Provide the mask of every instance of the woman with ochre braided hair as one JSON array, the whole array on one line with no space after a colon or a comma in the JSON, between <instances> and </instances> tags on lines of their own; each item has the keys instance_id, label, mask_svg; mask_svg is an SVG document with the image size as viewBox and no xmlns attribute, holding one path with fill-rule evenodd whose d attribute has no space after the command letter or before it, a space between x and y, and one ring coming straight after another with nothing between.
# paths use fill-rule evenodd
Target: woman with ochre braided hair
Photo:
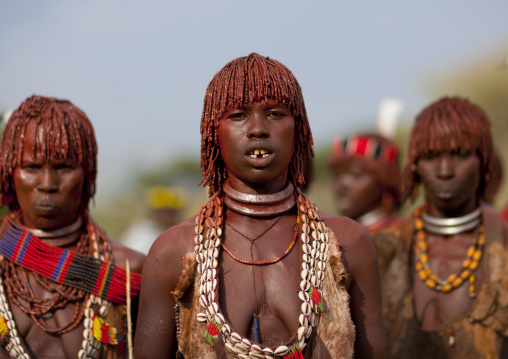
<instances>
[{"instance_id":1,"label":"woman with ochre braided hair","mask_svg":"<svg viewBox=\"0 0 508 359\"><path fill-rule=\"evenodd\" d=\"M400 196L399 189L400 185L399 150L394 143L381 135L373 134L357 134L333 140L329 162L329 168L332 178L332 184L334 192L336 208L339 214L353 219L363 225L369 233L377 233L394 226L401 221L397 214L400 204Z\"/></svg>"},{"instance_id":2,"label":"woman with ochre braided hair","mask_svg":"<svg viewBox=\"0 0 508 359\"><path fill-rule=\"evenodd\" d=\"M491 174L492 143L489 122L483 110L465 99L455 98L443 98L424 109L417 117L411 133L407 163L403 176L403 199L416 198L419 186L423 185L425 192L425 203L407 221L391 231L392 235L384 234L373 237L378 249L382 276L383 302L383 314L387 337L388 358L507 358L501 352L503 343L508 335L508 289L505 281L508 274L507 225L502 221L498 212L483 200Z\"/></svg>"},{"instance_id":3,"label":"woman with ochre braided hair","mask_svg":"<svg viewBox=\"0 0 508 359\"><path fill-rule=\"evenodd\" d=\"M35 95L26 99L13 113L5 127L0 144L0 184L2 204L9 206L10 213L0 223L0 336L0 358L7 353L13 358L127 358L128 338L126 310L127 288L126 258L131 262L130 294L137 295L140 283L140 274L145 256L110 239L88 213L88 205L95 192L95 182L97 171L97 146L93 127L85 113L69 101Z\"/></svg>"},{"instance_id":4,"label":"woman with ochre braided hair","mask_svg":"<svg viewBox=\"0 0 508 359\"><path fill-rule=\"evenodd\" d=\"M384 353L384 334L381 321L379 276L375 251L367 232L352 220L330 216L317 210L302 193L304 157L312 153L312 139L300 87L291 72L278 61L254 53L229 63L215 75L206 92L201 125L203 183L209 187L210 198L194 217L162 234L151 248L143 274L139 319L135 342L136 358L349 358L381 358Z\"/></svg>"}]
</instances>

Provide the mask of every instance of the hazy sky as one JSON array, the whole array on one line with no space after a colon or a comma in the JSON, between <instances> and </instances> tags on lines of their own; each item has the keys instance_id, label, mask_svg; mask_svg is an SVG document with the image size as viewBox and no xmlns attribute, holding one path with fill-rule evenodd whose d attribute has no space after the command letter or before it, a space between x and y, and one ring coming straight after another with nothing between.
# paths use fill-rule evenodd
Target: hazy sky
<instances>
[{"instance_id":1,"label":"hazy sky","mask_svg":"<svg viewBox=\"0 0 508 359\"><path fill-rule=\"evenodd\" d=\"M279 60L292 70L302 87L314 137L318 146L326 146L334 134L344 134L372 125L381 99L388 96L398 98L404 102L403 118L411 118L432 100L422 89L423 81L437 70L455 66L506 45L508 38L508 1L449 0L409 1L241 1L98 1L4 1L0 6L0 112L16 107L32 93L69 99L85 111L94 124L99 144L99 195L121 187L134 170L163 159L184 154L199 158L199 125L205 88L215 73L231 59L254 52Z\"/></svg>"}]
</instances>

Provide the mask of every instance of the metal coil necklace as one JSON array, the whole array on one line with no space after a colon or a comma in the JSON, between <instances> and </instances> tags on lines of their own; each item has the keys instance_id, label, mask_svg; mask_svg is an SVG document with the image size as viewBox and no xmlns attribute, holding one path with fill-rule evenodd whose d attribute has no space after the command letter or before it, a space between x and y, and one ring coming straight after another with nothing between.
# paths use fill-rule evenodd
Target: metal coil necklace
<instances>
[{"instance_id":1,"label":"metal coil necklace","mask_svg":"<svg viewBox=\"0 0 508 359\"><path fill-rule=\"evenodd\" d=\"M439 218L431 216L425 212L421 213L421 217L425 230L430 233L447 236L453 235L469 231L477 227L482 222L480 208L477 208L472 212L463 216L454 218Z\"/></svg>"}]
</instances>

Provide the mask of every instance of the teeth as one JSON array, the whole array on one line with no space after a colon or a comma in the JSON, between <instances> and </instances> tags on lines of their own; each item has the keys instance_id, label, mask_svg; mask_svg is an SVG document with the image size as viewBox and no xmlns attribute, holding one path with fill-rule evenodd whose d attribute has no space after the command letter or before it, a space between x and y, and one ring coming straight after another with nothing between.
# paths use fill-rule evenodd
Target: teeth
<instances>
[{"instance_id":1,"label":"teeth","mask_svg":"<svg viewBox=\"0 0 508 359\"><path fill-rule=\"evenodd\" d=\"M256 149L250 153L250 157L254 158L258 158L256 157L261 156L263 158L268 156L268 152L266 150L260 149Z\"/></svg>"}]
</instances>

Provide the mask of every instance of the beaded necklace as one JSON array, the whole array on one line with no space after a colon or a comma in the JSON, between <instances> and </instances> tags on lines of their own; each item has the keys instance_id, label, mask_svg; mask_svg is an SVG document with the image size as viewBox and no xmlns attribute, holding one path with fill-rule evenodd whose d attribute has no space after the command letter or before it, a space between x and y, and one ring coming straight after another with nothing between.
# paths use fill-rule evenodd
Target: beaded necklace
<instances>
[{"instance_id":1,"label":"beaded necklace","mask_svg":"<svg viewBox=\"0 0 508 359\"><path fill-rule=\"evenodd\" d=\"M196 218L195 236L197 269L200 281L199 294L199 302L205 312L197 313L197 320L209 324L204 338L213 347L213 337L219 337L225 345L226 351L238 358L303 358L302 350L306 347L306 340L312 333L312 329L319 324L319 316L324 309L324 301L321 294L329 251L327 228L317 211L316 207L310 203L304 194L297 190L297 197L298 215L301 225L298 234L302 241L302 265L299 297L302 302L300 315L298 319L299 326L295 342L289 346L283 345L273 348L254 343L235 332L226 321L220 310L216 297L218 282L217 274L218 260L222 240L223 216L223 200L220 192L213 195L207 203L202 206Z\"/></svg>"},{"instance_id":2,"label":"beaded necklace","mask_svg":"<svg viewBox=\"0 0 508 359\"><path fill-rule=\"evenodd\" d=\"M421 207L415 211L415 221L414 225L416 232L416 243L414 250L416 259L415 268L419 278L424 282L427 287L439 292L446 293L454 290L460 287L466 281L470 281L469 292L470 297L474 298L476 294L475 289L475 284L476 278L475 271L478 267L483 253L483 249L485 242L484 226L480 225L477 230L477 236L475 242L468 248L465 259L462 264L462 270L457 274L451 274L444 280L438 277L431 269L428 262L429 258L428 251L428 244L426 240L426 233L424 223L421 217Z\"/></svg>"},{"instance_id":3,"label":"beaded necklace","mask_svg":"<svg viewBox=\"0 0 508 359\"><path fill-rule=\"evenodd\" d=\"M285 257L291 251L295 244L297 239L298 229L295 225L295 234L292 241L288 247L282 255L276 258L271 260L255 261L242 259L233 254L225 245L226 244L222 243L222 247L232 258L238 262L249 265L256 265L261 266L276 263ZM252 239L246 236L242 233L227 223L226 225L234 231L250 241L251 243L251 257L252 255L252 248L254 241L260 238L270 230L282 217L280 217L275 221L265 230L261 234L256 237ZM297 221L299 222L299 218Z\"/></svg>"},{"instance_id":4,"label":"beaded necklace","mask_svg":"<svg viewBox=\"0 0 508 359\"><path fill-rule=\"evenodd\" d=\"M87 303L83 306L82 315L78 320L75 315L71 322L75 322L80 323L83 315L84 317L83 326L84 324L82 347L78 353L77 359L94 359L100 351L101 343L114 344L118 344L117 334L116 329L110 326L104 319L108 312L110 306L110 302L92 294L86 294L84 302ZM2 277L0 274L0 320L4 325L0 327L1 334L8 332L10 337L10 341L5 348L8 354L14 358L19 359L30 359L29 355L26 353L18 334L15 322L7 300L5 296ZM92 220L86 215L87 235L92 252L93 258L111 261L112 257L111 247L107 244L107 240ZM92 305L99 305L99 315L95 314ZM0 254L0 263L6 260ZM99 246L105 248L105 250L100 250Z\"/></svg>"}]
</instances>

